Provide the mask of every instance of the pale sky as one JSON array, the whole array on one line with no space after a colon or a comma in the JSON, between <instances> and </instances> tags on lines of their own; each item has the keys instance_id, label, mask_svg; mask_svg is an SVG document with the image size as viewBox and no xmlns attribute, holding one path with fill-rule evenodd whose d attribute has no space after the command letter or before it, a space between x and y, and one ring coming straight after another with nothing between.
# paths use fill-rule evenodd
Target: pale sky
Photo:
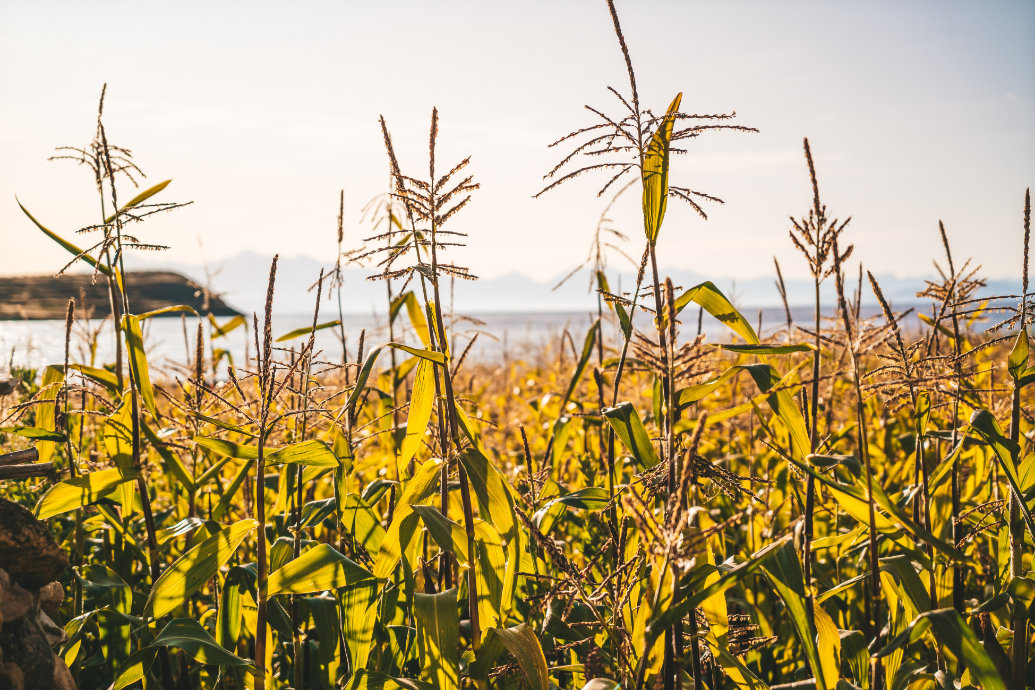
<instances>
[{"instance_id":1,"label":"pale sky","mask_svg":"<svg viewBox=\"0 0 1035 690\"><path fill-rule=\"evenodd\" d=\"M315 256L333 264L338 188L346 189L346 233L351 243L370 231L358 225L360 207L388 183L378 115L386 116L405 171L424 176L431 106L441 111L440 168L467 155L482 187L454 227L470 232L470 248L456 258L484 277L515 271L546 280L582 260L604 202L594 196L602 179L585 177L537 200L531 198L559 155L546 144L591 120L584 103L616 111L607 84L628 91L623 61L603 1L551 2L68 2L0 1L0 273L56 272L68 257L20 215L15 195L44 223L74 241L74 229L97 221L98 205L87 170L47 160L56 145L88 143L101 84L107 82L106 126L110 140L130 148L151 182L175 179L161 198L195 203L142 228L141 239L173 245L169 261L198 262L200 238L209 261L244 251ZM675 164L672 180L725 199L705 223L683 205L670 205L659 245L663 264L717 277L769 275L775 254L791 277L806 273L787 236L788 216L806 213L811 196L801 149L802 136L810 137L825 201L836 216L853 216L849 237L862 261L877 274L925 275L940 253L936 221L945 220L957 257L972 256L990 277L1019 276L1023 191L1035 178L1035 2L677 2L617 0L645 104L660 110L681 90L685 112L737 111L741 123L759 128L760 134L718 133L689 142L690 154ZM642 246L638 196L629 194L617 216L638 254Z\"/></svg>"}]
</instances>

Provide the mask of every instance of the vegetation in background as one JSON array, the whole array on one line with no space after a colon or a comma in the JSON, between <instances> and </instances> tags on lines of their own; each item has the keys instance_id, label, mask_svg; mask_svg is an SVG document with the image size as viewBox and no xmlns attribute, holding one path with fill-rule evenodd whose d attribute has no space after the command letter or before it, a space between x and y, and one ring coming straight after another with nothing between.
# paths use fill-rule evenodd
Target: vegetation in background
<instances>
[{"instance_id":1,"label":"vegetation in background","mask_svg":"<svg viewBox=\"0 0 1035 690\"><path fill-rule=\"evenodd\" d=\"M610 288L605 238L627 239L602 221L587 264L601 300L588 332L548 345L537 361L467 362L472 339L456 335L444 279L475 277L445 257L467 238L450 226L477 188L466 159L446 169L436 163L439 112L432 110L426 171L402 167L382 118L392 192L371 209L377 232L359 253L343 255L343 193L339 200L338 255L315 284L312 326L280 335L272 315L277 259L271 264L265 313L251 318L252 355L235 363L218 343L248 322L197 317L193 351L182 366L154 372L144 343L147 320L186 307L136 314L122 258L128 249L158 249L127 234L132 224L177 205L151 202L168 180L121 202L123 184L141 176L128 151L108 143L99 108L96 140L69 155L90 168L100 197L100 221L83 229L102 239L84 249L25 216L108 284L115 363L65 361L23 375L19 401L0 408L0 442L10 451L30 443L65 470L61 480L6 483L3 491L45 518L72 555L62 654L82 687L327 688L767 688L1023 687L1032 682L1035 468L1028 327L1033 318L1028 279L1030 196L1024 197L1021 293L989 302L973 267L955 261L943 226L941 277L918 294L932 305L920 331L905 329L872 273L850 293L848 221L835 221L822 203L812 151L804 142L813 203L790 232L816 283L814 320L764 337L711 282L677 288L659 272L657 242L670 198L686 202L702 216L711 195L669 182L670 158L710 130L754 131L732 123L733 114L697 115L681 111L682 94L657 113L641 105L628 47L611 0L607 2L628 71L629 95L612 88L617 114L588 107L594 122L556 141L576 146L547 176L547 191L582 173L607 172L601 195L627 175L641 191L644 233L636 287L624 294ZM362 332L348 352L341 261L365 261L385 284L390 341L368 348ZM691 305L729 327L729 343L681 333L681 314ZM339 331L341 353L317 353L314 333L325 327ZM863 291L872 291L884 317L860 318ZM821 304L820 283L836 284L837 304ZM320 323L323 299L331 299L339 319Z\"/></svg>"}]
</instances>

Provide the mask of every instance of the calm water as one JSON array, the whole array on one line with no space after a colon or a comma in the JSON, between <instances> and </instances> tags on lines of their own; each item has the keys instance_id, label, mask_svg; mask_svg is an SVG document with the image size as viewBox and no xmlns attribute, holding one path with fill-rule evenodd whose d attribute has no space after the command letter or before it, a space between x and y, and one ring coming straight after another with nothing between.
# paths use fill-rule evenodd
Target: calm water
<instances>
[{"instance_id":1,"label":"calm water","mask_svg":"<svg viewBox=\"0 0 1035 690\"><path fill-rule=\"evenodd\" d=\"M468 356L483 361L496 361L533 355L549 343L557 343L567 328L578 346L592 322L588 313L507 313L458 317L452 325L455 351L459 352L479 332ZM64 357L64 322L60 320L0 321L0 372L12 366L33 367L62 362ZM174 367L192 359L198 320L194 317L186 318L154 318L144 322L144 337L150 365L159 369ZM91 355L88 344L91 339L82 323L73 328L71 361L98 364L114 360L112 323L95 320L86 325L97 333L95 354ZM388 340L386 321L382 316L345 316L345 335L347 349L353 359L361 331L365 333L365 351ZM237 364L254 355L254 341L250 323L248 330L241 328L215 340L215 346L229 351ZM322 360L340 362L342 355L340 328L329 328L317 332L317 346ZM274 316L273 333L275 338L294 330L312 325L312 315ZM300 336L287 342L275 343L276 347L301 348L307 336ZM409 328L402 334L396 333L396 340L416 344L418 340ZM210 330L206 322L205 335L207 340Z\"/></svg>"},{"instance_id":2,"label":"calm water","mask_svg":"<svg viewBox=\"0 0 1035 690\"><path fill-rule=\"evenodd\" d=\"M585 312L516 313L477 314L469 317L457 317L452 324L454 351L460 353L475 333L479 333L468 357L490 364L520 358L535 358L543 353L547 344L556 347L565 331L569 332L576 349L580 349L587 330L595 316ZM57 320L36 321L0 321L0 373L11 367L38 367L63 361L64 322ZM193 346L197 325L196 318L152 318L144 323L145 342L151 367L161 369L171 369L193 359ZM94 320L87 325L98 332L96 352L92 357L87 348L88 338L84 324L78 324L73 332L71 358L73 362L100 364L113 361L112 322ZM352 359L361 330L365 332L366 350L389 339L383 316L345 316L346 345ZM247 333L242 327L215 341L216 347L229 350L238 366L255 353L250 324ZM318 331L317 346L322 360L341 362L340 330L335 328ZM311 325L311 315L274 315L274 338L296 329ZM705 314L701 329L712 341L729 339L729 330ZM782 309L762 309L763 332L782 327L785 317ZM691 335L697 331L697 310L687 309L683 314L682 334ZM808 309L794 309L792 316L806 325L812 317ZM396 340L414 344L418 341L412 331L401 335L396 332ZM604 330L612 343L617 336L617 325L608 322ZM743 313L756 326L759 309L744 308ZM305 340L303 336L276 346L301 348ZM637 318L639 329L649 326L646 318Z\"/></svg>"}]
</instances>

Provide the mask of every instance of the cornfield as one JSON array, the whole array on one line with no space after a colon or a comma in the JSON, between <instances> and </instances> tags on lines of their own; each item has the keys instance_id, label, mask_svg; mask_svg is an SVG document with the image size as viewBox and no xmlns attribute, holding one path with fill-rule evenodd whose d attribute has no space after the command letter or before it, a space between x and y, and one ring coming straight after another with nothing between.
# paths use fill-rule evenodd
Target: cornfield
<instances>
[{"instance_id":1,"label":"cornfield","mask_svg":"<svg viewBox=\"0 0 1035 690\"><path fill-rule=\"evenodd\" d=\"M809 209L788 227L815 284L815 322L787 326L765 339L712 282L681 288L659 274L656 248L669 201L684 201L703 218L716 197L669 179L669 163L700 135L752 133L731 114L685 113L680 93L662 110L641 105L630 53L612 2L607 3L627 67L628 89L608 89L614 111L588 106L590 122L551 144L565 151L541 194L581 175L601 175L601 195L640 189L644 236L624 244L640 256L635 288L612 292L607 245L627 238L604 227L585 263L599 298L592 327L531 357L498 364L466 358L472 341L455 335L446 290L475 276L443 256L469 239L450 225L479 188L465 161L436 161L439 113L432 111L426 170L414 173L396 157L387 121L381 120L392 190L371 209L377 227L360 253L345 253L339 214L338 254L315 283L312 327L281 335L271 313L278 259L271 263L265 314L219 322L183 306L136 314L125 252L160 248L135 239L133 225L181 204L158 201L169 180L124 199L142 175L127 150L110 143L99 108L95 141L60 153L91 169L102 212L75 243L44 226L42 213L24 215L110 288L110 321L92 337L114 339L115 362L57 361L39 371L19 370L16 392L0 399L0 443L5 454L35 447L42 476L3 483L1 492L45 520L70 558L59 622L67 637L58 652L81 688L610 688L1020 688L1033 684L1035 443L1031 393L1035 372L1027 335L1034 307L1028 281L1030 196L1018 216L1020 291L1014 295L988 297L975 268L953 256L944 226L935 239L941 279L919 287L918 298L932 307L914 328L885 299L876 276L849 268L851 226L825 207L807 139L801 187ZM344 347L344 261L364 262L384 284L389 342ZM195 353L178 367L151 368L143 335L148 319L182 317ZM251 345L247 360L234 362L220 343L243 328ZM724 324L729 337L713 345L700 332L699 314ZM341 352L319 352L314 335L321 329L340 330ZM875 299L883 315L863 319L862 300ZM824 303L822 284L834 283L836 303ZM78 319L71 302L66 331Z\"/></svg>"}]
</instances>

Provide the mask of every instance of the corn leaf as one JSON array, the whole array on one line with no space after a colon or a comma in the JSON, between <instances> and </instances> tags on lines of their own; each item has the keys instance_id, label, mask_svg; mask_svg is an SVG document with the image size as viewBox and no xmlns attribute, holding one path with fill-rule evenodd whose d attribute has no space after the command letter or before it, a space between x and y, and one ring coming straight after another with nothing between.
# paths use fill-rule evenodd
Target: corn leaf
<instances>
[{"instance_id":1,"label":"corn leaf","mask_svg":"<svg viewBox=\"0 0 1035 690\"><path fill-rule=\"evenodd\" d=\"M364 669L367 665L377 617L376 603L379 586L378 581L370 579L340 590L341 602L341 610L346 613L342 617L344 637L353 669Z\"/></svg>"},{"instance_id":2,"label":"corn leaf","mask_svg":"<svg viewBox=\"0 0 1035 690\"><path fill-rule=\"evenodd\" d=\"M182 649L202 664L222 666L251 666L250 662L231 653L219 645L198 621L188 618L171 620L154 640L150 646L154 648L161 647L173 647Z\"/></svg>"},{"instance_id":3,"label":"corn leaf","mask_svg":"<svg viewBox=\"0 0 1035 690\"><path fill-rule=\"evenodd\" d=\"M185 553L164 572L154 584L144 608L145 615L160 618L185 603L190 596L202 588L234 554L242 541L258 526L253 519L246 519L218 532Z\"/></svg>"},{"instance_id":4,"label":"corn leaf","mask_svg":"<svg viewBox=\"0 0 1035 690\"><path fill-rule=\"evenodd\" d=\"M1016 443L1004 435L997 421L989 411L982 409L973 411L970 421L970 427L980 435L991 448L995 457L1007 478L1031 537L1035 542L1035 523L1024 496L1014 459L1019 455L1019 449Z\"/></svg>"},{"instance_id":5,"label":"corn leaf","mask_svg":"<svg viewBox=\"0 0 1035 690\"><path fill-rule=\"evenodd\" d=\"M237 328L242 326L246 326L246 321L243 315L236 315L220 326L212 314L208 314L208 319L212 329L211 336L213 339L225 336Z\"/></svg>"},{"instance_id":6,"label":"corn leaf","mask_svg":"<svg viewBox=\"0 0 1035 690\"><path fill-rule=\"evenodd\" d=\"M16 199L16 201L24 214L45 234L70 253L81 258L87 263L97 269L106 276L111 276L111 270L106 266L98 263L95 259L73 244L65 240L55 233L45 227Z\"/></svg>"},{"instance_id":7,"label":"corn leaf","mask_svg":"<svg viewBox=\"0 0 1035 690\"><path fill-rule=\"evenodd\" d=\"M258 457L258 447L246 444L242 444L210 437L196 436L192 439L200 446L220 455L238 459L253 460Z\"/></svg>"},{"instance_id":8,"label":"corn leaf","mask_svg":"<svg viewBox=\"0 0 1035 690\"><path fill-rule=\"evenodd\" d=\"M995 666L974 633L959 614L953 609L938 609L920 614L900 633L891 639L883 649L877 654L877 658L883 658L919 639L930 632L943 651L948 651L958 660L963 662L985 690L1005 690L1006 687Z\"/></svg>"},{"instance_id":9,"label":"corn leaf","mask_svg":"<svg viewBox=\"0 0 1035 690\"><path fill-rule=\"evenodd\" d=\"M379 580L388 578L412 543L419 520L410 505L419 503L428 497L436 487L441 465L440 460L428 459L405 485L397 501L390 525L377 553L375 560L374 576Z\"/></svg>"},{"instance_id":10,"label":"corn leaf","mask_svg":"<svg viewBox=\"0 0 1035 690\"><path fill-rule=\"evenodd\" d=\"M617 301L610 300L606 300L618 318L621 329L624 337L629 338L632 332L631 320L629 314L626 310L624 305ZM606 293L611 294L611 290L606 277L603 271L598 271L597 274L598 289Z\"/></svg>"},{"instance_id":11,"label":"corn leaf","mask_svg":"<svg viewBox=\"0 0 1035 690\"><path fill-rule=\"evenodd\" d=\"M313 332L337 326L341 323L339 319L318 324L314 327L310 326L302 327L293 330L277 338L275 342L284 342L304 335L308 335Z\"/></svg>"},{"instance_id":12,"label":"corn leaf","mask_svg":"<svg viewBox=\"0 0 1035 690\"><path fill-rule=\"evenodd\" d=\"M290 464L312 467L329 468L339 467L341 463L338 457L325 442L314 439L309 439L281 448L265 457L265 463L270 466Z\"/></svg>"},{"instance_id":13,"label":"corn leaf","mask_svg":"<svg viewBox=\"0 0 1035 690\"><path fill-rule=\"evenodd\" d=\"M369 572L325 543L321 543L274 571L268 579L267 591L270 596L277 594L301 594L335 589L352 585L373 577Z\"/></svg>"},{"instance_id":14,"label":"corn leaf","mask_svg":"<svg viewBox=\"0 0 1035 690\"><path fill-rule=\"evenodd\" d=\"M357 377L353 390L339 414L338 418L347 411L353 409L364 391L374 365L380 353L386 348L391 347L439 364L445 364L446 356L438 352L414 348L397 343L388 343L372 350L367 357Z\"/></svg>"},{"instance_id":15,"label":"corn leaf","mask_svg":"<svg viewBox=\"0 0 1035 690\"><path fill-rule=\"evenodd\" d=\"M420 658L420 679L442 690L459 690L459 623L457 589L452 588L437 594L414 593L413 598L413 612L416 624L417 642Z\"/></svg>"},{"instance_id":16,"label":"corn leaf","mask_svg":"<svg viewBox=\"0 0 1035 690\"><path fill-rule=\"evenodd\" d=\"M411 679L395 678L379 672L359 669L343 687L342 690L433 690L434 686L423 682Z\"/></svg>"},{"instance_id":17,"label":"corn leaf","mask_svg":"<svg viewBox=\"0 0 1035 690\"><path fill-rule=\"evenodd\" d=\"M60 482L52 487L41 497L34 510L37 518L43 520L83 507L103 497L125 482L137 479L140 473L133 469L112 468L94 472Z\"/></svg>"},{"instance_id":18,"label":"corn leaf","mask_svg":"<svg viewBox=\"0 0 1035 690\"><path fill-rule=\"evenodd\" d=\"M807 593L800 561L797 551L791 543L787 542L780 550L761 567L785 606L811 668L815 671L818 689L823 690L833 690L837 680L836 675L832 678L826 673L831 659L822 659L816 639L816 625L813 617L809 615L806 603Z\"/></svg>"},{"instance_id":19,"label":"corn leaf","mask_svg":"<svg viewBox=\"0 0 1035 690\"><path fill-rule=\"evenodd\" d=\"M790 344L786 345L772 344L745 344L741 345L733 344L719 344L717 347L724 350L738 354L755 355L759 356L782 355L800 352L805 352L814 350L814 346L807 344Z\"/></svg>"},{"instance_id":20,"label":"corn leaf","mask_svg":"<svg viewBox=\"0 0 1035 690\"><path fill-rule=\"evenodd\" d=\"M614 407L604 410L604 415L618 437L631 453L641 468L648 469L656 466L660 461L640 418L632 404L628 402L623 402Z\"/></svg>"},{"instance_id":21,"label":"corn leaf","mask_svg":"<svg viewBox=\"0 0 1035 690\"><path fill-rule=\"evenodd\" d=\"M40 389L36 397L37 402L36 411L36 426L46 431L57 433L56 399L59 390L64 381L63 368L51 365L45 368L42 376ZM40 462L47 462L56 447L56 442L42 439L36 446Z\"/></svg>"},{"instance_id":22,"label":"corn leaf","mask_svg":"<svg viewBox=\"0 0 1035 690\"><path fill-rule=\"evenodd\" d=\"M1024 375L1029 355L1029 342L1026 328L1022 328L1018 333L1011 351L1008 357L1008 370L1011 376L1015 381L1019 381Z\"/></svg>"},{"instance_id":23,"label":"corn leaf","mask_svg":"<svg viewBox=\"0 0 1035 690\"><path fill-rule=\"evenodd\" d=\"M185 305L171 305L137 315L138 321L143 321L153 317L161 316L169 314L185 312L193 314L195 316L200 316L198 312L192 307Z\"/></svg>"},{"instance_id":24,"label":"corn leaf","mask_svg":"<svg viewBox=\"0 0 1035 690\"><path fill-rule=\"evenodd\" d=\"M669 188L668 180L670 143L675 121L682 95L680 92L672 101L664 117L657 128L649 143L643 159L642 170L643 197L642 204L646 238L650 245L655 245L665 213Z\"/></svg>"},{"instance_id":25,"label":"corn leaf","mask_svg":"<svg viewBox=\"0 0 1035 690\"><path fill-rule=\"evenodd\" d=\"M148 366L139 319L132 314L123 315L122 328L125 333L131 371L137 387L145 406L154 418L158 418L154 394L150 379Z\"/></svg>"},{"instance_id":26,"label":"corn leaf","mask_svg":"<svg viewBox=\"0 0 1035 690\"><path fill-rule=\"evenodd\" d=\"M409 410L407 418L405 435L402 442L398 465L406 466L419 450L423 438L431 419L435 395L435 379L434 364L429 360L420 358L411 390Z\"/></svg>"},{"instance_id":27,"label":"corn leaf","mask_svg":"<svg viewBox=\"0 0 1035 690\"><path fill-rule=\"evenodd\" d=\"M526 679L529 688L536 690L549 690L550 686L546 659L541 645L533 630L525 622L509 628L494 628L495 632L506 649L515 657Z\"/></svg>"},{"instance_id":28,"label":"corn leaf","mask_svg":"<svg viewBox=\"0 0 1035 690\"><path fill-rule=\"evenodd\" d=\"M125 211L135 207L163 190L173 181L168 179L153 186L139 193L121 207L120 211ZM115 215L111 215L105 219L105 223L110 223L115 219Z\"/></svg>"},{"instance_id":29,"label":"corn leaf","mask_svg":"<svg viewBox=\"0 0 1035 690\"><path fill-rule=\"evenodd\" d=\"M760 345L759 338L750 324L715 285L710 280L688 289L673 302L676 315L691 302L695 302L711 315L743 338L750 345Z\"/></svg>"}]
</instances>

